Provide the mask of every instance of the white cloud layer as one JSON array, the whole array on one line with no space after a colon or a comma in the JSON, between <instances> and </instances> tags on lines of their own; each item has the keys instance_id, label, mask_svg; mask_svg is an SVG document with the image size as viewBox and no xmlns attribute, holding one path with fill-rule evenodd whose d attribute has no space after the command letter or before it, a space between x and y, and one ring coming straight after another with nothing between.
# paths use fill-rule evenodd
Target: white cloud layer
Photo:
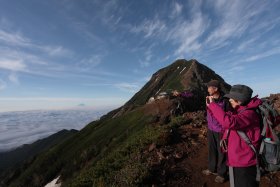
<instances>
[{"instance_id":1,"label":"white cloud layer","mask_svg":"<svg viewBox=\"0 0 280 187\"><path fill-rule=\"evenodd\" d=\"M59 131L63 129L75 129L79 130L92 121L96 120L108 111L106 110L99 111L93 110L66 110L64 111L37 111L15 112L8 112L0 113L0 152L14 148L19 146L25 144L31 143L39 139L44 138Z\"/></svg>"}]
</instances>

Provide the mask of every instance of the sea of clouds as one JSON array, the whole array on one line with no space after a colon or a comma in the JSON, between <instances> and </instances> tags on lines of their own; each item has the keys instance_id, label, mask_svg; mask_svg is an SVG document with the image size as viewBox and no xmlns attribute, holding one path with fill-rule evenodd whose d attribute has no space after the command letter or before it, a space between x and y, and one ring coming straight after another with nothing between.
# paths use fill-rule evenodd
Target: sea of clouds
<instances>
[{"instance_id":1,"label":"sea of clouds","mask_svg":"<svg viewBox=\"0 0 280 187\"><path fill-rule=\"evenodd\" d=\"M0 152L6 151L17 147L21 145L31 143L39 139L42 139L63 129L75 129L79 130L92 121L99 119L103 115L109 111L105 110L100 111L86 110L65 110L61 111L57 110L58 111L34 111L12 112L4 112L0 113Z\"/></svg>"}]
</instances>

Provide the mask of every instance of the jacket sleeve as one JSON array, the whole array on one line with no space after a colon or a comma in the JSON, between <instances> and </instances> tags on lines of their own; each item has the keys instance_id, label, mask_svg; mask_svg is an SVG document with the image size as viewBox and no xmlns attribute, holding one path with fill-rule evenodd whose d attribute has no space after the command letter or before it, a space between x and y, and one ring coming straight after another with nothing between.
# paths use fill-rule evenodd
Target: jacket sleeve
<instances>
[{"instance_id":1,"label":"jacket sleeve","mask_svg":"<svg viewBox=\"0 0 280 187\"><path fill-rule=\"evenodd\" d=\"M187 98L193 97L193 94L190 92L183 91L185 92L181 92L179 95L180 97Z\"/></svg>"},{"instance_id":2,"label":"jacket sleeve","mask_svg":"<svg viewBox=\"0 0 280 187\"><path fill-rule=\"evenodd\" d=\"M245 128L251 125L250 113L254 111L248 110L247 110L243 112L240 114L234 114L231 112L224 112L217 104L213 102L214 103L209 104L208 108L212 114L223 127L225 129L230 129L237 130Z\"/></svg>"}]
</instances>

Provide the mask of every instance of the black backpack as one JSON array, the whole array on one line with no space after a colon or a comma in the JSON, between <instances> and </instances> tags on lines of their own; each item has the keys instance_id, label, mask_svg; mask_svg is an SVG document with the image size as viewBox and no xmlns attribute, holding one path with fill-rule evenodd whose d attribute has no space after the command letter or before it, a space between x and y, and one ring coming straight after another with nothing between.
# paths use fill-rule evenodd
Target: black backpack
<instances>
[{"instance_id":1,"label":"black backpack","mask_svg":"<svg viewBox=\"0 0 280 187\"><path fill-rule=\"evenodd\" d=\"M257 112L260 115L261 119L261 145L259 150L256 149L252 144L250 140L246 134L242 131L237 131L237 132L242 139L249 145L256 154L257 160L258 161L257 166L257 181L261 180L260 179L260 169L271 172L276 171L280 169L280 142L279 138L274 131L272 127L276 127L279 123L279 119L280 117L278 113L274 108L272 103L271 102L267 100L263 100L263 103L258 107Z\"/></svg>"}]
</instances>

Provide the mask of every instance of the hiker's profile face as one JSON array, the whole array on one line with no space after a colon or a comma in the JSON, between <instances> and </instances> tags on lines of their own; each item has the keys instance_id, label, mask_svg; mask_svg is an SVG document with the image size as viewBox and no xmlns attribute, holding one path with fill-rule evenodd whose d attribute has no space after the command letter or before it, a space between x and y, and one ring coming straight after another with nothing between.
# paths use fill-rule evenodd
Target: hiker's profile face
<instances>
[{"instance_id":1,"label":"hiker's profile face","mask_svg":"<svg viewBox=\"0 0 280 187\"><path fill-rule=\"evenodd\" d=\"M218 88L213 86L209 86L208 88L208 92L210 96L212 96L217 93L218 93Z\"/></svg>"},{"instance_id":2,"label":"hiker's profile face","mask_svg":"<svg viewBox=\"0 0 280 187\"><path fill-rule=\"evenodd\" d=\"M231 98L230 97L229 101L233 109L234 108L235 108L241 104L241 102L233 99Z\"/></svg>"}]
</instances>

